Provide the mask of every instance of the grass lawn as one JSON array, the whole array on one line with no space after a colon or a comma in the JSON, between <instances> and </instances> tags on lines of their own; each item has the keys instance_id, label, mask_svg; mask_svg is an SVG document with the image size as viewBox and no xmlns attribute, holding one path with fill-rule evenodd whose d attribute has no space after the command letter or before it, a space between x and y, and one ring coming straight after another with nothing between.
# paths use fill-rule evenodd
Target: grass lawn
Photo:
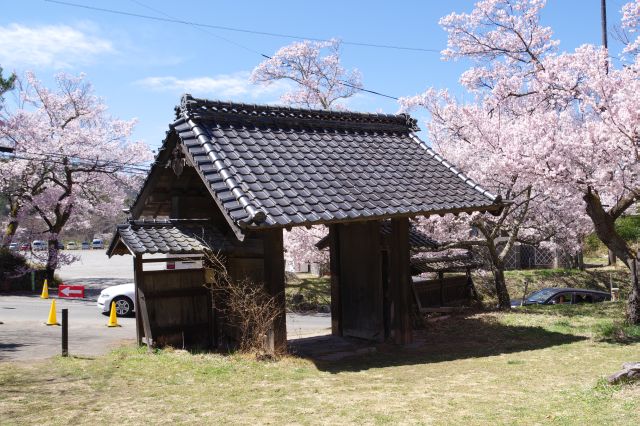
<instances>
[{"instance_id":1,"label":"grass lawn","mask_svg":"<svg viewBox=\"0 0 640 426\"><path fill-rule=\"evenodd\" d=\"M307 273L288 274L285 291L287 307L294 310L299 310L314 309L322 305L330 305L330 279L328 276L320 277ZM296 296L301 299L296 300Z\"/></svg>"},{"instance_id":2,"label":"grass lawn","mask_svg":"<svg viewBox=\"0 0 640 426\"><path fill-rule=\"evenodd\" d=\"M0 424L215 423L251 424L262 423L338 424L355 423L380 424L413 423L442 424L640 424L640 385L608 386L602 378L618 370L624 361L640 361L640 327L621 327L622 303L606 303L601 305L555 306L523 308L510 313L476 313L428 323L427 329L417 332L418 346L402 349L382 344L374 353L334 362L320 362L288 356L276 362L259 362L242 355L194 354L183 351L164 350L148 355L144 349L124 348L100 358L58 358L36 363L0 363Z\"/></svg>"}]
</instances>

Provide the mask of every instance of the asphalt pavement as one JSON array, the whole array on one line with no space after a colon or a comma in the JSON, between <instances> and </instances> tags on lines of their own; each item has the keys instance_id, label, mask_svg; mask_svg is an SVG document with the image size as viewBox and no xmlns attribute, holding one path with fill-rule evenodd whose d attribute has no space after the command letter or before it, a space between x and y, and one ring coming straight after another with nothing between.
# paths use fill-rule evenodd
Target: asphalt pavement
<instances>
[{"instance_id":1,"label":"asphalt pavement","mask_svg":"<svg viewBox=\"0 0 640 426\"><path fill-rule=\"evenodd\" d=\"M118 346L135 343L135 318L118 318L119 328L106 327L108 318L101 314L96 305L96 299L101 290L109 286L133 282L133 264L130 256L115 256L109 259L102 250L75 251L80 258L78 262L62 267L57 273L65 284L80 284L86 287L85 299L57 299L55 290L51 292L52 299L41 299L39 295L25 294L0 295L0 361L44 359L61 353L61 326L45 326L52 300L56 298L57 318L61 322L61 309L65 308L69 310L69 353L78 356L94 356L103 354ZM331 323L330 314L303 314L287 313L287 338L292 339L323 335L330 333Z\"/></svg>"}]
</instances>

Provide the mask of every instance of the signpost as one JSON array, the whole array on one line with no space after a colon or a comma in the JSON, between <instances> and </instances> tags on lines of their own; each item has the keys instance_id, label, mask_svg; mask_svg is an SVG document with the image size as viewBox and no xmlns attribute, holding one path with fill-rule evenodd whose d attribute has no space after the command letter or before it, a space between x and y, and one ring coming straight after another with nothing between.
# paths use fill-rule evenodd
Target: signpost
<instances>
[{"instance_id":1,"label":"signpost","mask_svg":"<svg viewBox=\"0 0 640 426\"><path fill-rule=\"evenodd\" d=\"M68 346L68 309L62 309L62 356L65 357L69 355Z\"/></svg>"},{"instance_id":2,"label":"signpost","mask_svg":"<svg viewBox=\"0 0 640 426\"><path fill-rule=\"evenodd\" d=\"M84 298L85 292L85 287L82 285L68 285L60 284L58 287L58 297L65 298Z\"/></svg>"}]
</instances>

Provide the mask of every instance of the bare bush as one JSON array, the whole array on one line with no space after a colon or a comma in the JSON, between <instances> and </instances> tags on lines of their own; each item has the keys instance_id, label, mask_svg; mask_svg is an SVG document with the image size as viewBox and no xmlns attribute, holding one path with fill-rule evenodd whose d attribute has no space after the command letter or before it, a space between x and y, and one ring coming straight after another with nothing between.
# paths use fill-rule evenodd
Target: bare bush
<instances>
[{"instance_id":1,"label":"bare bush","mask_svg":"<svg viewBox=\"0 0 640 426\"><path fill-rule=\"evenodd\" d=\"M250 353L254 353L259 357L275 355L273 345L273 325L280 312L276 297L269 295L266 291L262 283L256 283L248 279L240 280L233 280L227 270L224 259L221 255L208 252L205 256L205 263L213 275L207 286L211 292L217 310L235 328L237 333L236 337L239 351Z\"/></svg>"}]
</instances>

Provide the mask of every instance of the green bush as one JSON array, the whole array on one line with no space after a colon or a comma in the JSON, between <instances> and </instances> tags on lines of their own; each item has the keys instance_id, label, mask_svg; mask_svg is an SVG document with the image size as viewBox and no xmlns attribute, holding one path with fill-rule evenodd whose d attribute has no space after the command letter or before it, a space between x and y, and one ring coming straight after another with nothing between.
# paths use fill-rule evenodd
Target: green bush
<instances>
[{"instance_id":1,"label":"green bush","mask_svg":"<svg viewBox=\"0 0 640 426\"><path fill-rule=\"evenodd\" d=\"M640 241L640 215L630 215L628 216L623 216L616 220L615 225L616 232L627 242L636 242ZM606 252L606 248L594 232L585 237L583 248L585 255L589 256L592 255L596 256Z\"/></svg>"},{"instance_id":2,"label":"green bush","mask_svg":"<svg viewBox=\"0 0 640 426\"><path fill-rule=\"evenodd\" d=\"M6 248L0 248L0 273L2 274L2 278L8 277L15 274L19 269L26 267L26 259L20 254L10 250Z\"/></svg>"},{"instance_id":3,"label":"green bush","mask_svg":"<svg viewBox=\"0 0 640 426\"><path fill-rule=\"evenodd\" d=\"M26 259L21 255L6 248L0 248L0 290L9 290L12 286L10 281L15 281L18 275L20 275L21 270L25 270L27 266Z\"/></svg>"},{"instance_id":4,"label":"green bush","mask_svg":"<svg viewBox=\"0 0 640 426\"><path fill-rule=\"evenodd\" d=\"M623 216L616 220L615 227L617 233L626 241L636 241L640 239L640 215L632 215L630 216Z\"/></svg>"},{"instance_id":5,"label":"green bush","mask_svg":"<svg viewBox=\"0 0 640 426\"><path fill-rule=\"evenodd\" d=\"M604 245L600 240L595 233L592 233L587 236L584 241L584 254L588 256L589 255L596 255L600 252L605 249Z\"/></svg>"}]
</instances>

